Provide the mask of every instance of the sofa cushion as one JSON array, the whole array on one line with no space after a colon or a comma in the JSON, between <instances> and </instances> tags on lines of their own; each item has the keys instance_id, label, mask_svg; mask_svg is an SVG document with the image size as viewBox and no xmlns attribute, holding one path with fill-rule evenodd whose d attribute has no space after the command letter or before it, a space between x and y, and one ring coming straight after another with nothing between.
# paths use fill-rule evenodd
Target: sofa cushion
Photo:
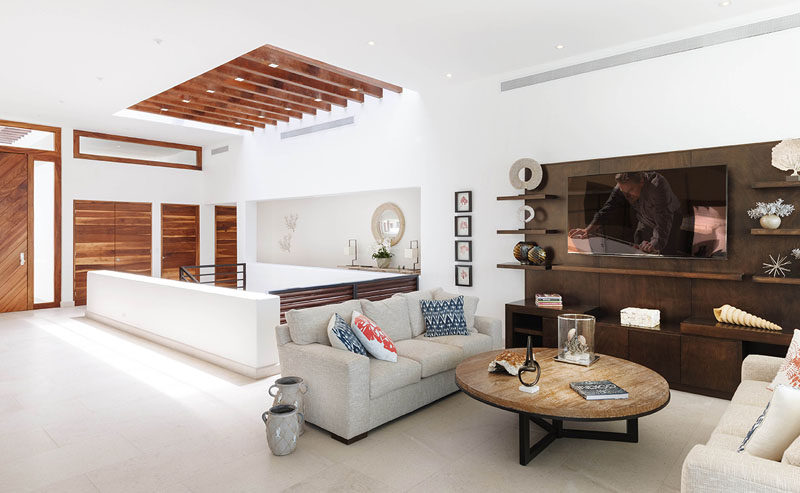
<instances>
[{"instance_id":1,"label":"sofa cushion","mask_svg":"<svg viewBox=\"0 0 800 493\"><path fill-rule=\"evenodd\" d=\"M328 327L328 335L329 341L334 348L347 351L366 356L367 352L363 345L357 337L348 323L336 312L330 319Z\"/></svg>"},{"instance_id":2,"label":"sofa cushion","mask_svg":"<svg viewBox=\"0 0 800 493\"><path fill-rule=\"evenodd\" d=\"M795 328L792 339L785 358L769 387L772 391L781 384L797 388L800 388L800 330Z\"/></svg>"},{"instance_id":3,"label":"sofa cushion","mask_svg":"<svg viewBox=\"0 0 800 493\"><path fill-rule=\"evenodd\" d=\"M730 402L737 404L761 407L763 409L771 399L774 393L767 388L767 382L750 380L743 380L738 387Z\"/></svg>"},{"instance_id":4,"label":"sofa cushion","mask_svg":"<svg viewBox=\"0 0 800 493\"><path fill-rule=\"evenodd\" d=\"M327 333L327 327L331 317L334 313L338 313L346 321L351 320L353 311L362 309L360 300L350 300L342 303L302 309L294 309L287 312L286 317L292 341L297 344L304 344L319 343L325 345L330 345Z\"/></svg>"},{"instance_id":5,"label":"sofa cushion","mask_svg":"<svg viewBox=\"0 0 800 493\"><path fill-rule=\"evenodd\" d=\"M800 466L800 436L792 442L792 443L786 450L783 455L781 462L787 464L795 466Z\"/></svg>"},{"instance_id":6,"label":"sofa cushion","mask_svg":"<svg viewBox=\"0 0 800 493\"><path fill-rule=\"evenodd\" d=\"M369 359L370 367L370 399L374 399L397 389L419 382L421 378L421 365L417 362L411 359L402 357L398 357L397 362L389 362L371 358Z\"/></svg>"},{"instance_id":7,"label":"sofa cushion","mask_svg":"<svg viewBox=\"0 0 800 493\"><path fill-rule=\"evenodd\" d=\"M390 298L380 301L361 300L364 315L375 322L394 342L412 338L412 333L409 316L406 300L398 298Z\"/></svg>"},{"instance_id":8,"label":"sofa cushion","mask_svg":"<svg viewBox=\"0 0 800 493\"><path fill-rule=\"evenodd\" d=\"M393 342L389 336L383 332L381 328L373 321L358 311L354 311L352 316L351 327L356 336L370 354L376 358L386 361L393 362L397 362L397 352Z\"/></svg>"},{"instance_id":9,"label":"sofa cushion","mask_svg":"<svg viewBox=\"0 0 800 493\"><path fill-rule=\"evenodd\" d=\"M399 298L405 300L407 307L412 334L413 338L425 332L425 325L424 318L419 301L422 300L433 300L433 295L432 290L422 290L408 293L398 293L392 296L392 298Z\"/></svg>"},{"instance_id":10,"label":"sofa cushion","mask_svg":"<svg viewBox=\"0 0 800 493\"><path fill-rule=\"evenodd\" d=\"M786 385L780 385L775 388L773 397L762 413L754 423L738 450L753 456L775 461L780 461L785 452L792 443L800 434L800 390Z\"/></svg>"},{"instance_id":11,"label":"sofa cushion","mask_svg":"<svg viewBox=\"0 0 800 493\"><path fill-rule=\"evenodd\" d=\"M763 411L764 407L738 404L731 403L726 410L716 427L713 433L723 433L744 438L751 428L753 424Z\"/></svg>"},{"instance_id":12,"label":"sofa cushion","mask_svg":"<svg viewBox=\"0 0 800 493\"><path fill-rule=\"evenodd\" d=\"M434 375L443 371L454 369L463 358L463 351L460 347L423 340L411 339L397 342L396 345L399 356L411 359L421 364L421 374L422 378Z\"/></svg>"},{"instance_id":13,"label":"sofa cushion","mask_svg":"<svg viewBox=\"0 0 800 493\"><path fill-rule=\"evenodd\" d=\"M479 299L478 297L470 296L464 296L464 312L467 328L472 333L477 333L475 326L475 316ZM440 288L438 288L433 290L433 299L438 300L442 300L455 298L461 295L447 292Z\"/></svg>"},{"instance_id":14,"label":"sofa cushion","mask_svg":"<svg viewBox=\"0 0 800 493\"><path fill-rule=\"evenodd\" d=\"M443 300L420 300L421 308L424 316L426 329L424 335L427 337L436 337L450 335L468 335L469 333L464 315L464 310L463 306L464 300L462 295L455 298Z\"/></svg>"},{"instance_id":15,"label":"sofa cushion","mask_svg":"<svg viewBox=\"0 0 800 493\"><path fill-rule=\"evenodd\" d=\"M441 336L436 338L432 341L431 338L427 338L424 334L416 337L415 340L420 340L434 342L438 344L447 344L461 348L463 352L463 359L492 349L492 338L484 334L476 333L468 335L461 335Z\"/></svg>"}]
</instances>

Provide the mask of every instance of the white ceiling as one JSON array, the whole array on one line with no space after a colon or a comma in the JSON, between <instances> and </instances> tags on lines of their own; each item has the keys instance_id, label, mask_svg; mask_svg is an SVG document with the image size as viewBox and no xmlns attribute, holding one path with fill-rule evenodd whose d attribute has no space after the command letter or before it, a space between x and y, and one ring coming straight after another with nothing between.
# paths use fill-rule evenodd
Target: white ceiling
<instances>
[{"instance_id":1,"label":"white ceiling","mask_svg":"<svg viewBox=\"0 0 800 493\"><path fill-rule=\"evenodd\" d=\"M0 42L4 47L25 46L3 51L0 77L0 118L77 127L82 129L207 145L230 139L228 134L111 116L118 111L217 66L256 47L267 43L423 92L436 85L451 84L539 67L550 67L585 58L734 26L800 11L799 0L732 0L728 7L719 7L720 0L415 0L396 2L369 0L241 0L234 2L203 0L116 0L30 0L4 3L0 20Z\"/></svg>"}]
</instances>

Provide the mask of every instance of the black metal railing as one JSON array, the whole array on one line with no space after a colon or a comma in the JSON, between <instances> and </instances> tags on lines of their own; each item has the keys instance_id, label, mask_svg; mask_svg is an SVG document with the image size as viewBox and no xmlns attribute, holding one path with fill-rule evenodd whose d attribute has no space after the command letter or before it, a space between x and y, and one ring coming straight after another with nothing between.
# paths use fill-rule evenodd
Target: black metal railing
<instances>
[{"instance_id":1,"label":"black metal railing","mask_svg":"<svg viewBox=\"0 0 800 493\"><path fill-rule=\"evenodd\" d=\"M246 263L236 263L234 264L212 264L192 266L181 266L179 272L179 280L187 282L191 282L199 284L212 284L218 286L245 290L247 277L246 268Z\"/></svg>"}]
</instances>

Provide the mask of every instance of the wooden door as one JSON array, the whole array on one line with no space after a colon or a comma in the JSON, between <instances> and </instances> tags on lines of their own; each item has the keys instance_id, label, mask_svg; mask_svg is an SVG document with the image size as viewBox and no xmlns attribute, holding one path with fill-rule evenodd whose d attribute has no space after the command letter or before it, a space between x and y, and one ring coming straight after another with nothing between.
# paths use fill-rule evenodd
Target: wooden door
<instances>
[{"instance_id":1,"label":"wooden door","mask_svg":"<svg viewBox=\"0 0 800 493\"><path fill-rule=\"evenodd\" d=\"M179 267L199 265L199 205L162 204L161 211L161 277L170 279L179 280Z\"/></svg>"},{"instance_id":2,"label":"wooden door","mask_svg":"<svg viewBox=\"0 0 800 493\"><path fill-rule=\"evenodd\" d=\"M236 206L215 206L215 264L235 264L237 261L237 237ZM217 268L215 277L216 285L236 288L237 282L236 266L226 268Z\"/></svg>"},{"instance_id":3,"label":"wooden door","mask_svg":"<svg viewBox=\"0 0 800 493\"><path fill-rule=\"evenodd\" d=\"M27 155L14 153L0 153L0 312L20 311L32 308L32 277L32 256L29 247L29 221L33 218L29 212L30 204L28 198L29 169Z\"/></svg>"},{"instance_id":4,"label":"wooden door","mask_svg":"<svg viewBox=\"0 0 800 493\"><path fill-rule=\"evenodd\" d=\"M93 270L115 270L115 202L83 201L76 200L73 207L74 211L73 233L74 247L74 267L73 282L74 300L76 305L86 304L87 272Z\"/></svg>"},{"instance_id":5,"label":"wooden door","mask_svg":"<svg viewBox=\"0 0 800 493\"><path fill-rule=\"evenodd\" d=\"M115 270L118 271L150 276L152 272L152 203L115 202Z\"/></svg>"}]
</instances>

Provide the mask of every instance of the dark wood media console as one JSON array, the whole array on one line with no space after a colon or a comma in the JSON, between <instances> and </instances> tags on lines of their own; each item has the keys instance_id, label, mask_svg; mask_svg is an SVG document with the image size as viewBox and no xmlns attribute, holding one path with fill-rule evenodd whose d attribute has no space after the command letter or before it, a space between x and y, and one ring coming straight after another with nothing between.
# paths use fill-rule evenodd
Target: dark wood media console
<instances>
[{"instance_id":1,"label":"dark wood media console","mask_svg":"<svg viewBox=\"0 0 800 493\"><path fill-rule=\"evenodd\" d=\"M545 178L539 190L529 191L518 199L537 210L536 219L526 226L531 229L557 230L556 234L523 236L553 250L552 267L548 269L502 263L499 268L521 268L525 279L525 299L532 300L536 293L558 292L563 296L566 312L588 312L597 316L596 338L597 352L625 358L644 365L662 374L672 388L728 398L739 383L741 362L748 353L784 355L800 313L797 302L800 294L800 262L795 261L789 278L774 279L763 275L762 263L769 260L769 255L786 255L794 248L800 248L800 239L793 236L800 226L800 211L784 219L778 234L750 234L760 226L745 213L758 201L767 202L780 198L800 208L800 186L795 182L784 182L785 174L771 166L771 150L778 142L759 143L543 165ZM728 188L727 259L678 259L672 258L595 256L567 253L567 177L637 170L650 170L715 165L728 165ZM538 308L524 300L506 305L506 339L509 346L519 346L527 330L545 347L556 347L556 311ZM785 330L780 333L715 323L712 309L726 303L781 325ZM619 310L629 306L661 309L661 330L625 327L619 324ZM506 260L513 262L511 244ZM536 199L521 198L538 193Z\"/></svg>"}]
</instances>

